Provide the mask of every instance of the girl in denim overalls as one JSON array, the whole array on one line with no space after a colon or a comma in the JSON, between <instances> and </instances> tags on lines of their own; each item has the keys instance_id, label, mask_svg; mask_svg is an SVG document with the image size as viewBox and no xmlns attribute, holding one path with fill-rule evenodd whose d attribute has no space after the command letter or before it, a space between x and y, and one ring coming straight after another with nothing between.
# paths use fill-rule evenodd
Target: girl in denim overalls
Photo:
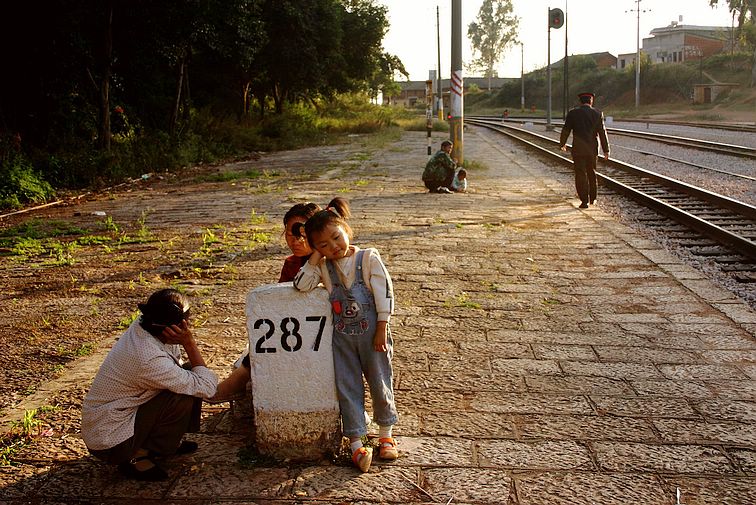
<instances>
[{"instance_id":1,"label":"girl in denim overalls","mask_svg":"<svg viewBox=\"0 0 756 505\"><path fill-rule=\"evenodd\" d=\"M304 225L304 233L313 250L313 254L294 279L294 286L301 291L313 290L321 281L329 292L333 315L333 351L336 383L344 435L349 436L353 463L364 472L368 472L372 459L372 450L364 448L360 438L368 433L365 418L363 374L369 386L374 412L374 418L379 426L379 457L390 460L398 458L397 446L390 431L397 420L397 413L394 401L392 364L393 344L388 325L393 308L393 291L390 277L376 249L361 250L349 243L353 232L346 221L350 214L348 203L343 198L335 198L327 207L310 218Z\"/></svg>"}]
</instances>

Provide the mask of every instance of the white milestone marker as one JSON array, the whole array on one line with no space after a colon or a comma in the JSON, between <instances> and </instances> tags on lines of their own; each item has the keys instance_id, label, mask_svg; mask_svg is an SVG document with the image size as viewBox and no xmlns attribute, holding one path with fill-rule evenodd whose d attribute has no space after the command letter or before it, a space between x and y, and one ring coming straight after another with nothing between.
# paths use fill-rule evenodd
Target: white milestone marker
<instances>
[{"instance_id":1,"label":"white milestone marker","mask_svg":"<svg viewBox=\"0 0 756 505\"><path fill-rule=\"evenodd\" d=\"M321 287L307 293L299 292L289 283L260 286L248 293L246 309L257 448L260 452L280 459L315 460L337 450L341 439L338 402L336 394L332 352L332 314L327 291Z\"/></svg>"}]
</instances>

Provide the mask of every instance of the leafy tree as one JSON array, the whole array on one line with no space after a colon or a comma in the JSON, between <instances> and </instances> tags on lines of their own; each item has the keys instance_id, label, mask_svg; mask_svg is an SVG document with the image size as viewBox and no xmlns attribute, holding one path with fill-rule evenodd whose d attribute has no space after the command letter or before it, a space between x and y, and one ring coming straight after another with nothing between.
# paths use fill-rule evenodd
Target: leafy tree
<instances>
[{"instance_id":1,"label":"leafy tree","mask_svg":"<svg viewBox=\"0 0 756 505\"><path fill-rule=\"evenodd\" d=\"M756 86L756 0L726 0L729 9L733 16L738 18L737 32L737 36L752 48L753 52L753 57L751 74L750 87ZM720 0L708 0L712 7L718 4Z\"/></svg>"},{"instance_id":2,"label":"leafy tree","mask_svg":"<svg viewBox=\"0 0 756 505\"><path fill-rule=\"evenodd\" d=\"M474 55L478 56L467 66L474 71L484 70L484 77L488 77L488 88L490 92L490 83L494 73L494 68L500 61L507 46L516 42L519 24L519 18L513 14L513 8L511 0L484 0L476 20L468 25L468 36L472 44Z\"/></svg>"},{"instance_id":3,"label":"leafy tree","mask_svg":"<svg viewBox=\"0 0 756 505\"><path fill-rule=\"evenodd\" d=\"M401 87L396 81L397 74L403 76L405 80L409 81L409 75L403 64L399 58L388 53L382 53L379 58L378 65L368 82L368 89L371 99L377 99L379 92L385 97L391 97L401 95Z\"/></svg>"}]
</instances>

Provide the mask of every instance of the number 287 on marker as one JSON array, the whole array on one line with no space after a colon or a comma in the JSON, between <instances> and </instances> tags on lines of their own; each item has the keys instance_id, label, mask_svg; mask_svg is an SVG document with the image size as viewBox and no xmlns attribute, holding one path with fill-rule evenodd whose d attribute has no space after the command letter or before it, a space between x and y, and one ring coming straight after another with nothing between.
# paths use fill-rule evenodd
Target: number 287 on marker
<instances>
[{"instance_id":1,"label":"number 287 on marker","mask_svg":"<svg viewBox=\"0 0 756 505\"><path fill-rule=\"evenodd\" d=\"M272 338L277 334L276 330L278 329L280 333L280 348L286 352L295 352L301 350L303 343L303 339L307 337L312 333L305 331L305 337L300 332L300 323L298 319L294 317L284 317L277 326L272 320L265 318L257 319L253 325L254 330L258 330L263 334L259 335L257 331L251 336L255 339L254 353L278 353L277 339ZM317 330L312 347L313 351L318 352L326 321L326 316L307 316L304 323L317 323ZM307 328L314 325L304 324Z\"/></svg>"}]
</instances>

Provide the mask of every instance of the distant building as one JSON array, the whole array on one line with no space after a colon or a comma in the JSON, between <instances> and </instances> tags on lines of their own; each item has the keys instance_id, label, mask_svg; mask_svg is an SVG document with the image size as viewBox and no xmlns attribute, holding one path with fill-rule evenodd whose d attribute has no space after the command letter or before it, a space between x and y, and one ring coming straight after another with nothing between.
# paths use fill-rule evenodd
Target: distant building
<instances>
[{"instance_id":1,"label":"distant building","mask_svg":"<svg viewBox=\"0 0 756 505\"><path fill-rule=\"evenodd\" d=\"M651 37L644 38L642 44L642 51L649 55L652 63L680 63L690 60L696 61L700 58L705 58L730 49L733 43L731 27L683 25L673 21L670 25L660 28L654 28L650 33Z\"/></svg>"},{"instance_id":2,"label":"distant building","mask_svg":"<svg viewBox=\"0 0 756 505\"><path fill-rule=\"evenodd\" d=\"M609 68L617 66L617 58L608 52L598 52L594 53L579 55L570 55L567 59L578 56L582 56L592 58L596 63L598 68ZM564 66L563 58L558 61L551 64L551 69L560 69Z\"/></svg>"},{"instance_id":3,"label":"distant building","mask_svg":"<svg viewBox=\"0 0 756 505\"><path fill-rule=\"evenodd\" d=\"M398 81L401 91L399 95L390 97L383 97L383 105L410 107L414 107L418 102L425 103L425 91L426 81ZM487 90L489 85L489 79L485 77L464 77L464 91L468 92L471 85L475 84L480 90ZM501 88L506 81L515 81L519 82L519 78L506 78L492 77L490 81L491 90L497 90ZM442 94L444 97L445 107L448 107L449 79L441 79ZM437 85L434 80L433 90L435 94L437 89Z\"/></svg>"},{"instance_id":4,"label":"distant building","mask_svg":"<svg viewBox=\"0 0 756 505\"><path fill-rule=\"evenodd\" d=\"M637 55L636 52L630 53L620 54L617 56L616 69L621 70L633 66Z\"/></svg>"}]
</instances>

